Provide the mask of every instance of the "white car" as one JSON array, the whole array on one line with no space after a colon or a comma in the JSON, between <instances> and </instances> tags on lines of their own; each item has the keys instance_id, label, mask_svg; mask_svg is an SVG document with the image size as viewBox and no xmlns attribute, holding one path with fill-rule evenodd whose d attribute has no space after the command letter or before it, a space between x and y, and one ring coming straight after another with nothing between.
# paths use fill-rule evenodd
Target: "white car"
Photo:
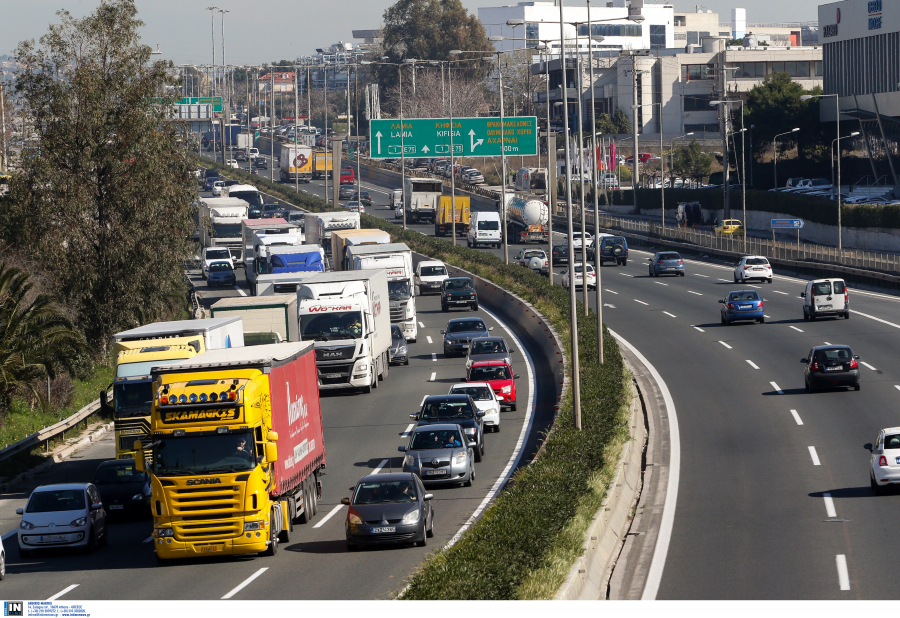
<instances>
[{"instance_id":1,"label":"white car","mask_svg":"<svg viewBox=\"0 0 900 618\"><path fill-rule=\"evenodd\" d=\"M582 273L582 264L579 263L574 265L574 285L576 289L584 285ZM587 284L589 289L596 287L596 274L593 265L589 264L587 266ZM570 280L570 270L568 267L562 274L562 286L568 289Z\"/></svg>"},{"instance_id":2,"label":"white car","mask_svg":"<svg viewBox=\"0 0 900 618\"><path fill-rule=\"evenodd\" d=\"M25 558L38 549L54 547L65 547L80 548L89 552L97 545L106 545L108 540L105 511L97 488L91 483L71 483L40 486L33 491L25 507L16 509L16 514L22 517L17 533L20 557Z\"/></svg>"},{"instance_id":3,"label":"white car","mask_svg":"<svg viewBox=\"0 0 900 618\"><path fill-rule=\"evenodd\" d=\"M416 267L414 275L414 284L416 287L418 295L423 295L427 293L435 293L440 294L443 281L450 277L443 262L437 261L420 261Z\"/></svg>"},{"instance_id":4,"label":"white car","mask_svg":"<svg viewBox=\"0 0 900 618\"><path fill-rule=\"evenodd\" d=\"M756 280L765 281L771 285L773 278L772 267L765 256L743 256L734 267L734 282L745 282L751 280Z\"/></svg>"},{"instance_id":5,"label":"white car","mask_svg":"<svg viewBox=\"0 0 900 618\"><path fill-rule=\"evenodd\" d=\"M397 219L402 219L404 215L404 209L402 203L399 203L394 209L394 218Z\"/></svg>"},{"instance_id":6,"label":"white car","mask_svg":"<svg viewBox=\"0 0 900 618\"><path fill-rule=\"evenodd\" d=\"M395 209L402 204L402 198L403 194L402 189L393 189L390 198L390 202L389 206L391 209Z\"/></svg>"},{"instance_id":7,"label":"white car","mask_svg":"<svg viewBox=\"0 0 900 618\"><path fill-rule=\"evenodd\" d=\"M352 212L364 213L365 209L362 203L358 201L349 201L345 203L346 209Z\"/></svg>"},{"instance_id":8,"label":"white car","mask_svg":"<svg viewBox=\"0 0 900 618\"><path fill-rule=\"evenodd\" d=\"M215 181L213 184L211 191L212 191L212 195L217 197L221 196L224 188L224 181Z\"/></svg>"},{"instance_id":9,"label":"white car","mask_svg":"<svg viewBox=\"0 0 900 618\"><path fill-rule=\"evenodd\" d=\"M258 148L249 148L249 157L253 159L258 158L260 155Z\"/></svg>"},{"instance_id":10,"label":"white car","mask_svg":"<svg viewBox=\"0 0 900 618\"><path fill-rule=\"evenodd\" d=\"M804 299L803 306L803 317L805 321L813 321L820 317L828 316L850 318L850 306L849 292L843 279L834 278L830 279L820 279L808 281L805 288L800 297Z\"/></svg>"},{"instance_id":11,"label":"white car","mask_svg":"<svg viewBox=\"0 0 900 618\"><path fill-rule=\"evenodd\" d=\"M208 247L204 249L201 278L207 279L209 275L209 267L212 262L221 261L227 261L233 271L235 266L232 258L229 249L220 247Z\"/></svg>"},{"instance_id":12,"label":"white car","mask_svg":"<svg viewBox=\"0 0 900 618\"><path fill-rule=\"evenodd\" d=\"M483 419L485 430L490 426L494 432L500 432L500 403L490 385L485 382L474 382L470 383L463 383L452 385L448 394L466 394L470 395L475 403L478 410L484 411L485 415Z\"/></svg>"},{"instance_id":13,"label":"white car","mask_svg":"<svg viewBox=\"0 0 900 618\"><path fill-rule=\"evenodd\" d=\"M547 255L544 250L536 249L523 249L513 258L519 266L530 268L539 274L546 274L549 269L549 264Z\"/></svg>"},{"instance_id":14,"label":"white car","mask_svg":"<svg viewBox=\"0 0 900 618\"><path fill-rule=\"evenodd\" d=\"M871 453L869 474L871 487L875 493L880 495L888 485L900 483L900 427L882 429L877 435L875 443L864 445Z\"/></svg>"}]
</instances>

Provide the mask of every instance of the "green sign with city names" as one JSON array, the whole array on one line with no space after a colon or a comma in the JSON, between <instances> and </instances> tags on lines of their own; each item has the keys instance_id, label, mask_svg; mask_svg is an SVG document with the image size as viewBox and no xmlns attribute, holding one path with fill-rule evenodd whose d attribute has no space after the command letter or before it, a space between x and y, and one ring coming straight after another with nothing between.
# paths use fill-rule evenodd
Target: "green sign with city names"
<instances>
[{"instance_id":1,"label":"green sign with city names","mask_svg":"<svg viewBox=\"0 0 900 618\"><path fill-rule=\"evenodd\" d=\"M217 96L215 97L187 97L175 102L176 105L213 105L213 111L218 112L223 112L222 96Z\"/></svg>"},{"instance_id":2,"label":"green sign with city names","mask_svg":"<svg viewBox=\"0 0 900 618\"><path fill-rule=\"evenodd\" d=\"M499 117L471 117L452 119L452 144L454 156L473 156L496 157L501 155L501 142L506 155L537 156L537 117L504 117L502 135ZM370 157L375 158L396 158L401 156L422 157L434 157L451 156L451 122L449 118L403 119L402 124L402 147L401 142L401 126L399 120L370 120Z\"/></svg>"}]
</instances>

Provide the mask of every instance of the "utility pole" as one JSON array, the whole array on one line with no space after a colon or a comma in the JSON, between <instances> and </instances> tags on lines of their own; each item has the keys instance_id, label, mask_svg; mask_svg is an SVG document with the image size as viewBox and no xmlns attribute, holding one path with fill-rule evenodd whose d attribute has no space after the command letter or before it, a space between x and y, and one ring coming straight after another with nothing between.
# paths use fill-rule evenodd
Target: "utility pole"
<instances>
[{"instance_id":1,"label":"utility pole","mask_svg":"<svg viewBox=\"0 0 900 618\"><path fill-rule=\"evenodd\" d=\"M399 110L400 122L401 144L401 195L403 219L403 229L407 230L406 205L405 176L405 156L404 135L402 98L403 100L402 85L402 63L398 63L399 95Z\"/></svg>"},{"instance_id":2,"label":"utility pole","mask_svg":"<svg viewBox=\"0 0 900 618\"><path fill-rule=\"evenodd\" d=\"M294 66L295 80L295 94L294 141L294 146L293 155L294 159L292 162L294 168L295 182L295 192L299 193L299 175L297 167L298 147L299 113L299 80L298 67Z\"/></svg>"},{"instance_id":3,"label":"utility pole","mask_svg":"<svg viewBox=\"0 0 900 618\"><path fill-rule=\"evenodd\" d=\"M637 95L637 58L633 53L631 53L632 63L633 106L636 108L633 111L633 145L634 149L633 164L633 177L632 181L633 195L633 204L636 210L638 206L637 193L638 187L639 167L640 165L638 153L638 112L639 114Z\"/></svg>"},{"instance_id":4,"label":"utility pole","mask_svg":"<svg viewBox=\"0 0 900 618\"><path fill-rule=\"evenodd\" d=\"M454 160L453 129L452 89L452 68L449 61L448 62L449 108L450 130L450 148L451 160L450 164L451 192L451 224L452 240L454 247L456 244L456 230L455 185ZM443 85L443 64L441 64L442 72L442 87Z\"/></svg>"},{"instance_id":5,"label":"utility pole","mask_svg":"<svg viewBox=\"0 0 900 618\"><path fill-rule=\"evenodd\" d=\"M598 251L599 233L598 178L599 161L597 157L597 134L595 112L595 92L593 68L593 50L592 45L593 41L591 15L591 0L587 1L589 64L590 97L591 101L592 167L594 214L594 248L595 256L594 265L596 282L595 289L595 300L597 319L597 331L598 363L602 365L604 361L603 352L602 307L600 251Z\"/></svg>"},{"instance_id":6,"label":"utility pole","mask_svg":"<svg viewBox=\"0 0 900 618\"><path fill-rule=\"evenodd\" d=\"M8 163L7 162L8 153L6 128L5 109L4 85L1 79L0 81L0 139L2 139L2 143L0 143L0 172L6 172Z\"/></svg>"},{"instance_id":7,"label":"utility pole","mask_svg":"<svg viewBox=\"0 0 900 618\"><path fill-rule=\"evenodd\" d=\"M270 116L270 147L271 151L270 172L270 180L274 183L274 150L275 146L274 121L274 90L275 86L274 77L274 66L269 66L270 86L270 94L269 98Z\"/></svg>"}]
</instances>

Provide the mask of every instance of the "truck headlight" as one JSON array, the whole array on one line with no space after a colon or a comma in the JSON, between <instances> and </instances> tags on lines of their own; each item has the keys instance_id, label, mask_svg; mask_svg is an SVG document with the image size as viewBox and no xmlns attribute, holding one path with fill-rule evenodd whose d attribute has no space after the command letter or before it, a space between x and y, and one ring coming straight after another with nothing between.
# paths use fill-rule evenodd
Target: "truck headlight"
<instances>
[{"instance_id":1,"label":"truck headlight","mask_svg":"<svg viewBox=\"0 0 900 618\"><path fill-rule=\"evenodd\" d=\"M402 518L402 523L407 524L415 523L419 521L420 513L418 509L408 513Z\"/></svg>"},{"instance_id":2,"label":"truck headlight","mask_svg":"<svg viewBox=\"0 0 900 618\"><path fill-rule=\"evenodd\" d=\"M255 531L264 530L266 527L266 521L257 521L255 522L244 522L244 531Z\"/></svg>"},{"instance_id":3,"label":"truck headlight","mask_svg":"<svg viewBox=\"0 0 900 618\"><path fill-rule=\"evenodd\" d=\"M153 536L157 538L174 537L174 532L173 528L169 527L163 528L155 528L153 532Z\"/></svg>"},{"instance_id":4,"label":"truck headlight","mask_svg":"<svg viewBox=\"0 0 900 618\"><path fill-rule=\"evenodd\" d=\"M367 363L361 363L356 367L356 371L365 371L369 368L368 367Z\"/></svg>"}]
</instances>

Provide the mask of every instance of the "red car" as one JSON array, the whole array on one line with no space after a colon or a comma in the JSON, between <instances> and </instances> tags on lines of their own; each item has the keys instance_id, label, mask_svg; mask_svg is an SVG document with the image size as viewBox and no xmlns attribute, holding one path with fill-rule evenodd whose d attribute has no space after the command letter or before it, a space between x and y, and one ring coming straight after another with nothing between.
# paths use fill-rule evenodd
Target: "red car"
<instances>
[{"instance_id":1,"label":"red car","mask_svg":"<svg viewBox=\"0 0 900 618\"><path fill-rule=\"evenodd\" d=\"M485 382L490 384L502 406L506 406L515 412L517 408L517 397L515 380L520 377L514 374L509 364L505 361L479 361L472 364L467 373L467 382Z\"/></svg>"},{"instance_id":2,"label":"red car","mask_svg":"<svg viewBox=\"0 0 900 618\"><path fill-rule=\"evenodd\" d=\"M340 171L340 184L355 184L355 174L353 168L342 168Z\"/></svg>"}]
</instances>

